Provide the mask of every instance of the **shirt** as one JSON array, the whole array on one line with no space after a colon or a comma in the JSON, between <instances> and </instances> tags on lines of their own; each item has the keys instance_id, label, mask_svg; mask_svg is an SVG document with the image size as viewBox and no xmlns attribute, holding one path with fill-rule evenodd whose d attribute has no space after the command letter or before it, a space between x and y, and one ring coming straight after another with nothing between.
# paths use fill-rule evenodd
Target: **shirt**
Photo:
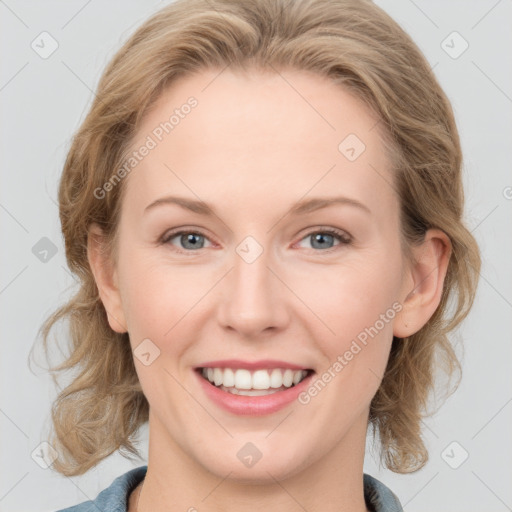
<instances>
[{"instance_id":1,"label":"shirt","mask_svg":"<svg viewBox=\"0 0 512 512\"><path fill-rule=\"evenodd\" d=\"M57 511L58 512L126 512L129 496L131 492L143 479L146 474L147 469L146 465L131 470L116 478L111 485L98 494L97 498ZM403 512L402 507L397 497L390 489L377 479L369 475L364 473L363 478L364 496L368 509L372 512Z\"/></svg>"}]
</instances>

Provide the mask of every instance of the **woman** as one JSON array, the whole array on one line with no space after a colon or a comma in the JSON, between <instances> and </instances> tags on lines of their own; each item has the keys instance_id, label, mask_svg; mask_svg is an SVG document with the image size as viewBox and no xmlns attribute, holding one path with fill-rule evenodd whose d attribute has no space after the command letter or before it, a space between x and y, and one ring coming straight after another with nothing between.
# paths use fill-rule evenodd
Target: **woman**
<instances>
[{"instance_id":1,"label":"woman","mask_svg":"<svg viewBox=\"0 0 512 512\"><path fill-rule=\"evenodd\" d=\"M342 510L349 512L402 510L398 497L381 482L362 472L368 425L379 438L386 467L400 474L418 470L428 461L420 426L440 358L449 374L460 367L447 336L467 315L475 297L480 260L477 244L464 224L460 142L450 104L417 46L390 17L371 2L358 0L254 0L177 0L146 21L122 47L105 70L89 114L76 135L66 160L59 190L60 214L69 267L82 280L78 294L43 325L44 342L55 321L69 319L72 337L70 356L54 371L79 370L51 409L54 429L50 442L60 455L52 467L64 475L81 475L118 449L138 454L132 442L141 425L149 421L149 463L120 476L96 498L65 511L257 510Z\"/></svg>"}]
</instances>

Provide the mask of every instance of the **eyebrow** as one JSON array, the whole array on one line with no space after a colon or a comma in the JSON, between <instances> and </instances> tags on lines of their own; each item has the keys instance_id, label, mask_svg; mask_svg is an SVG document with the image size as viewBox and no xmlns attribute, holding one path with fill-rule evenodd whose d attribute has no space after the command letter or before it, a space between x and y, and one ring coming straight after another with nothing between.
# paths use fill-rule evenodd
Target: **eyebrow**
<instances>
[{"instance_id":1,"label":"eyebrow","mask_svg":"<svg viewBox=\"0 0 512 512\"><path fill-rule=\"evenodd\" d=\"M336 204L347 205L356 207L371 215L372 213L368 207L355 199L341 196L334 197L312 198L295 203L289 211L290 214L295 216L312 212ZM145 208L144 213L160 205L165 205L174 204L198 214L208 216L214 215L214 208L206 202L186 198L177 196L167 196L158 199L151 203Z\"/></svg>"}]
</instances>

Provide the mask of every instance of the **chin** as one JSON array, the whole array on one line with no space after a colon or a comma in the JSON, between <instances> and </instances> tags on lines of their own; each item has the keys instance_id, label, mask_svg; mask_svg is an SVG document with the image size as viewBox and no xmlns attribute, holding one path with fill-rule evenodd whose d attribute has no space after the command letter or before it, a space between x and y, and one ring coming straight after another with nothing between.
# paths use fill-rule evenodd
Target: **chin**
<instances>
[{"instance_id":1,"label":"chin","mask_svg":"<svg viewBox=\"0 0 512 512\"><path fill-rule=\"evenodd\" d=\"M260 459L251 465L247 465L240 461L235 452L234 456L224 457L221 463L218 459L215 461L209 461L205 464L202 464L205 469L223 479L226 478L237 483L242 484L261 485L274 484L276 480L280 481L290 477L301 471L306 464L306 460L292 460L284 454L275 453L272 457L266 456L264 452Z\"/></svg>"}]
</instances>

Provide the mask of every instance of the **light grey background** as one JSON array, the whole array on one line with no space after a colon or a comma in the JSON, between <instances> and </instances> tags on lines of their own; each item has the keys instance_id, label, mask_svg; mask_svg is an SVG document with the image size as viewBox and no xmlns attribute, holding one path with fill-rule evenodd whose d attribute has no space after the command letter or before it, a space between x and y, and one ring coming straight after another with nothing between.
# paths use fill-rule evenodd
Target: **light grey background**
<instances>
[{"instance_id":1,"label":"light grey background","mask_svg":"<svg viewBox=\"0 0 512 512\"><path fill-rule=\"evenodd\" d=\"M96 497L114 478L145 461L130 463L117 453L82 477L67 478L39 466L30 455L44 439L43 431L48 425L50 406L56 392L49 376L36 365L32 374L27 367L27 356L43 319L70 295L69 287L74 281L66 266L56 203L57 184L70 140L89 107L99 77L109 59L139 24L166 2L114 1L25 2L10 0L0 2L0 32L2 53L0 62L1 148L2 161L0 197L1 250L0 299L2 326L0 433L0 512L52 511ZM512 189L512 70L510 57L512 6L511 0L447 1L381 0L377 2L412 36L427 57L454 107L465 156L466 218L482 249L483 265L476 305L453 341L459 341L457 351L463 359L464 378L458 391L446 402L437 415L424 421L424 431L430 454L428 466L411 475L399 475L378 467L369 448L364 470L386 483L399 497L406 512L498 512L512 509L512 371L511 314L512 306L511 251ZM44 60L30 46L45 30L59 43L56 51ZM32 251L44 236L51 240L58 251L44 263ZM146 456L147 429L142 429L140 448ZM470 457L457 469L451 468L466 454ZM468 49L455 58L466 40Z\"/></svg>"}]
</instances>

